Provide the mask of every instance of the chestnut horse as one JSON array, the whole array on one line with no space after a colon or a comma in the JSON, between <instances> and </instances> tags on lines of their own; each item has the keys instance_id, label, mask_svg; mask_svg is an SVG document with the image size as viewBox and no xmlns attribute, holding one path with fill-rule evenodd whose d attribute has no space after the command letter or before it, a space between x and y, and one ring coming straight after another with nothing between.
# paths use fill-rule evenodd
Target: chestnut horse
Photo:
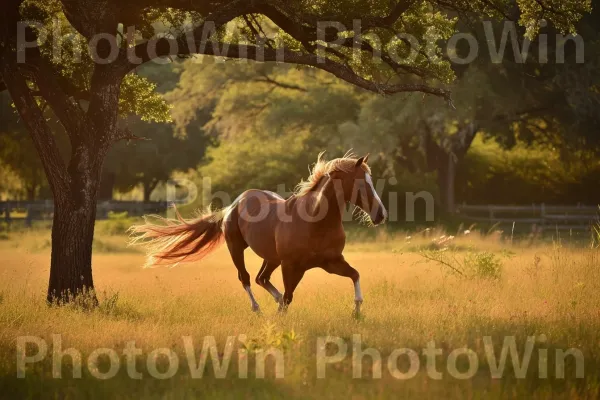
<instances>
[{"instance_id":1,"label":"chestnut horse","mask_svg":"<svg viewBox=\"0 0 600 400\"><path fill-rule=\"evenodd\" d=\"M355 315L359 314L363 299L360 287L359 273L341 255L345 245L345 235L342 223L342 215L348 202L361 209L375 225L382 223L388 215L374 187L367 162L368 156L357 158L351 154L329 161L323 161L321 153L307 181L300 183L293 195L285 199L273 192L258 190L249 190L241 194L230 206L220 210L203 214L194 219L186 220L176 213L178 219L167 219L154 215L162 224L147 223L131 227L132 243L144 243L149 250L146 266L169 265L199 260L225 240L240 280L250 299L253 312L260 310L251 289L250 276L245 267L244 250L249 247L264 260L255 282L266 289L280 305L279 310L283 312L292 301L294 291L307 270L318 266L329 273L351 278L354 284L355 296ZM270 281L272 272L281 265L285 294L280 293Z\"/></svg>"}]
</instances>

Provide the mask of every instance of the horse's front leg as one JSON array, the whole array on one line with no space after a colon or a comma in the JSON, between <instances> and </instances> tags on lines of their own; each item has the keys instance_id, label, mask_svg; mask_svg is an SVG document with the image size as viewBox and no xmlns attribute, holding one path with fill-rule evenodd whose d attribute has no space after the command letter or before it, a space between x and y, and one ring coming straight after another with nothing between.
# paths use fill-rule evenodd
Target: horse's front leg
<instances>
[{"instance_id":1,"label":"horse's front leg","mask_svg":"<svg viewBox=\"0 0 600 400\"><path fill-rule=\"evenodd\" d=\"M360 286L360 276L357 270L350 266L341 255L339 257L334 259L330 260L323 264L322 268L329 273L351 278L353 282L354 286L355 296L355 305L354 316L357 317L360 315L360 309L363 302L362 292Z\"/></svg>"}]
</instances>

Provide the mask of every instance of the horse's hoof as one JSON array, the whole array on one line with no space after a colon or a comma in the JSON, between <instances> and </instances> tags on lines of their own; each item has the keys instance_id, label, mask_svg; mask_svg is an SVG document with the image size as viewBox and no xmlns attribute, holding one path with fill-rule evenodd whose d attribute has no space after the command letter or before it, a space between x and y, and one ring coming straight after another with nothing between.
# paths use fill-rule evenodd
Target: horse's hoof
<instances>
[{"instance_id":1,"label":"horse's hoof","mask_svg":"<svg viewBox=\"0 0 600 400\"><path fill-rule=\"evenodd\" d=\"M256 306L257 307L252 307L252 312L253 312L258 315L262 314L260 307Z\"/></svg>"}]
</instances>

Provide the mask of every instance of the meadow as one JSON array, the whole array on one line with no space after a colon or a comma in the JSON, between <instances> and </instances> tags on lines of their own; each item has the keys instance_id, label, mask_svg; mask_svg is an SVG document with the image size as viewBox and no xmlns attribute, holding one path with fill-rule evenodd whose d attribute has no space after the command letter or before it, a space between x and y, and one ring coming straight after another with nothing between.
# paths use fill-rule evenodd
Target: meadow
<instances>
[{"instance_id":1,"label":"meadow","mask_svg":"<svg viewBox=\"0 0 600 400\"><path fill-rule=\"evenodd\" d=\"M50 241L48 229L14 230L0 239L0 397L9 398L232 398L526 398L597 398L600 394L600 252L592 242L556 238L511 240L499 234L457 231L452 238L438 229L407 233L350 234L345 256L359 270L365 299L361 318L352 318L353 294L351 281L317 269L307 272L286 315L277 314L277 306L265 289L252 286L263 313L254 315L224 246L199 263L171 268L143 269L144 255L141 249L126 247L125 222L101 221L97 226L93 264L96 289L102 305L92 310L76 305L49 307L44 300L49 271ZM210 357L202 378L191 374L183 338L191 335L196 359L206 337L214 337L221 356L231 350L231 363L222 379L213 370ZM521 375L509 356L502 376L492 377L487 344L491 339L493 354L501 359L505 338L512 338L522 359L531 337L531 360ZM26 366L23 379L17 379L17 338L29 335L41 338L48 344L47 357ZM325 378L319 378L317 342L329 336L348 346L346 356L324 367ZM73 348L82 354L82 378L74 378L73 360L67 355L59 365L62 378L52 377L57 373L53 361L53 335L60 335L62 349ZM105 355L89 368L86 361L99 348L111 348L119 355L117 375L109 379L98 379L95 374L108 372L110 361ZM140 351L135 366L142 379L131 379L123 350L131 340ZM274 355L267 357L264 377L257 376L256 362L262 351L277 350L284 355L282 368ZM361 376L354 378L357 366L351 355L368 347L382 357L380 362L368 356L363 357ZM435 368L442 376L435 376L423 351L432 341L440 349ZM564 358L564 371L556 350L576 349L583 358L583 377L574 351ZM247 250L247 269L255 277L261 261ZM162 347L178 354L177 362L152 352ZM177 371L167 379L153 378L152 367L162 374L174 367ZM412 359L393 351L403 348L414 349L417 359ZM340 348L332 344L325 347L325 355L332 356ZM281 276L277 270L271 281L282 290ZM36 354L36 346L26 346L27 355ZM389 368L390 358L397 367L394 375ZM248 362L248 378L244 378L244 363ZM469 348L459 356L455 349ZM360 347L352 349L360 337ZM284 376L277 378L278 367Z\"/></svg>"}]
</instances>

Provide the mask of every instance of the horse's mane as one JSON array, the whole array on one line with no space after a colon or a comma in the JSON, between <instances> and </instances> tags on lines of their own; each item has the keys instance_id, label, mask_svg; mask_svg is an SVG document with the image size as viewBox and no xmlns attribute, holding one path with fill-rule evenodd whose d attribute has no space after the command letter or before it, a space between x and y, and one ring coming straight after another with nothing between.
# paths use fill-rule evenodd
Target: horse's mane
<instances>
[{"instance_id":1,"label":"horse's mane","mask_svg":"<svg viewBox=\"0 0 600 400\"><path fill-rule=\"evenodd\" d=\"M301 181L296 187L294 195L299 197L304 195L315 189L322 177L333 172L338 171L349 173L355 166L358 158L352 151L348 151L343 157L328 161L323 158L324 151L318 154L317 161L313 167L307 180L305 181ZM363 163L362 168L370 175L371 171L367 164Z\"/></svg>"}]
</instances>

